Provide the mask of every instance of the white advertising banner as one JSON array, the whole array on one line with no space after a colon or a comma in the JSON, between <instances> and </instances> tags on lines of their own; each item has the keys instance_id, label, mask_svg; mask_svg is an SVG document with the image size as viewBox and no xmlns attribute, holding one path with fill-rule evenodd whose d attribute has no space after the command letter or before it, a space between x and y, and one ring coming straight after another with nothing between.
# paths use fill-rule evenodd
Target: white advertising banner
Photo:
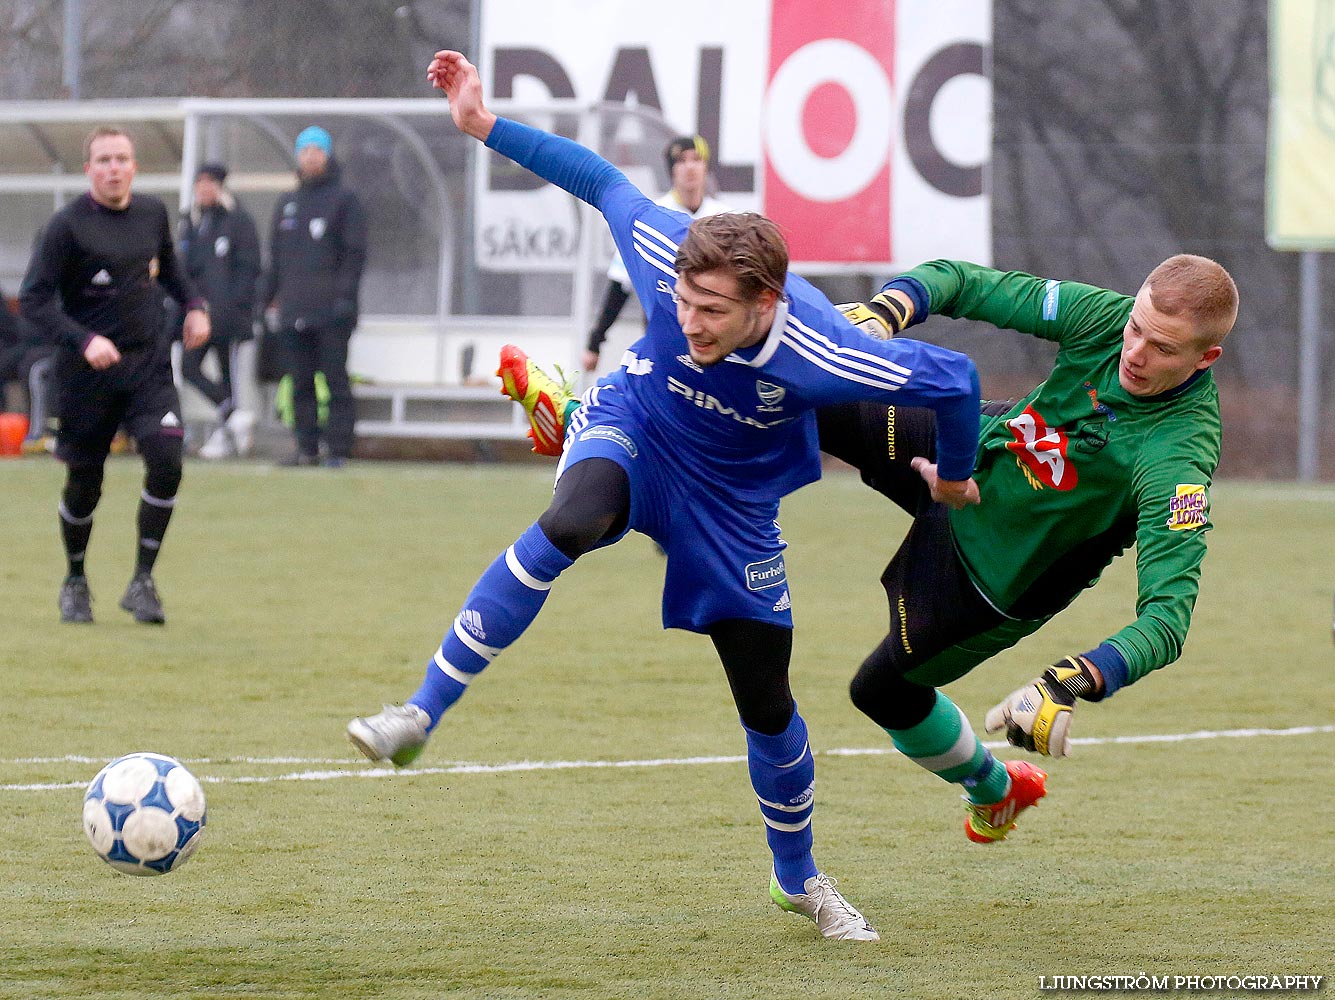
<instances>
[{"instance_id":1,"label":"white advertising banner","mask_svg":"<svg viewBox=\"0 0 1335 1000\"><path fill-rule=\"evenodd\" d=\"M809 270L891 270L943 255L991 262L989 162L991 144L990 3L985 0L853 0L819 5L803 0L678 0L668 17L653 17L635 0L574 0L560 5L529 0L487 0L482 12L480 51L475 55L489 100L533 108L558 100L583 108L606 103L629 104L662 117L669 133L699 133L710 143L717 196L733 208L762 211L784 227L795 263ZM486 151L480 151L476 183L475 249L480 267L501 271L569 271L579 260L579 213L572 199ZM575 116L554 114L525 120L587 142ZM626 168L634 181L652 185L652 172Z\"/></svg>"},{"instance_id":2,"label":"white advertising banner","mask_svg":"<svg viewBox=\"0 0 1335 1000\"><path fill-rule=\"evenodd\" d=\"M1267 173L1266 228L1268 244L1282 250L1330 250L1335 247L1335 112L1335 8L1322 0L1272 0L1270 11L1270 72L1271 92Z\"/></svg>"}]
</instances>

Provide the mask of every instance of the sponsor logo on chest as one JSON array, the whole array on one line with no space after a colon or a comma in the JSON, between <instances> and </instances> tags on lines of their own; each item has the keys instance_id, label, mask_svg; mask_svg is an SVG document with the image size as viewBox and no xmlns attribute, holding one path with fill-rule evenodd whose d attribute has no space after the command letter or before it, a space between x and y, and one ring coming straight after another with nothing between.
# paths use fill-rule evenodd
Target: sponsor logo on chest
<instances>
[{"instance_id":1,"label":"sponsor logo on chest","mask_svg":"<svg viewBox=\"0 0 1335 1000\"><path fill-rule=\"evenodd\" d=\"M1041 415L1031 406L1005 424L1014 438L1005 445L1015 455L1017 463L1034 489L1047 487L1066 492L1076 487L1078 473L1068 454L1068 437L1062 428L1049 426Z\"/></svg>"},{"instance_id":2,"label":"sponsor logo on chest","mask_svg":"<svg viewBox=\"0 0 1335 1000\"><path fill-rule=\"evenodd\" d=\"M739 411L705 390L694 388L669 375L667 382L669 391L701 409L752 427L767 428L786 422L793 418L784 416L781 419L767 422L758 419L754 416ZM758 406L758 412L770 412L781 413L782 409L776 405L766 406ZM758 393L760 385L768 385L765 383L757 383ZM772 386L781 394L785 391Z\"/></svg>"}]
</instances>

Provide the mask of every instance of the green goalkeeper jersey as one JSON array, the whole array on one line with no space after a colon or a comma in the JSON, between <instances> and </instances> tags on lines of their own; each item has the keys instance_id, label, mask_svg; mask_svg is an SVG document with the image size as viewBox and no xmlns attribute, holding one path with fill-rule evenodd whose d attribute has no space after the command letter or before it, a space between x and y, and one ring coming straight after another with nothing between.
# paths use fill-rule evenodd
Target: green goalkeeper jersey
<instances>
[{"instance_id":1,"label":"green goalkeeper jersey","mask_svg":"<svg viewBox=\"0 0 1335 1000\"><path fill-rule=\"evenodd\" d=\"M917 280L928 291L931 313L976 320L1054 341L1060 346L1050 377L1002 416L984 419L975 473L982 503L950 514L957 551L978 588L995 607L1014 618L1042 618L1057 612L1097 579L1113 558L1135 542L1138 578L1137 619L1107 639L1126 659L1129 683L1180 656L1197 594L1209 517L1208 489L1220 455L1221 425L1216 384L1208 368L1172 391L1152 397L1135 397L1120 387L1118 371L1123 332L1134 298L1095 287L951 261L933 261L902 275Z\"/></svg>"}]
</instances>

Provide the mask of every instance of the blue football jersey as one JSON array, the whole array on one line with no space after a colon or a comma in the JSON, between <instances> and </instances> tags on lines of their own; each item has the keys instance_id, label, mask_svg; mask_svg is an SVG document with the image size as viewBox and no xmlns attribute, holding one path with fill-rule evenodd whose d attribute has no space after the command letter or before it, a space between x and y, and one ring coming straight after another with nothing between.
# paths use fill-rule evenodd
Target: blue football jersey
<instances>
[{"instance_id":1,"label":"blue football jersey","mask_svg":"<svg viewBox=\"0 0 1335 1000\"><path fill-rule=\"evenodd\" d=\"M499 118L486 144L602 211L647 317L646 333L629 348L618 371L608 376L641 414L640 424L657 448L668 452L695 475L749 500L777 499L820 477L815 407L867 399L898 405L931 407L938 414L938 470L943 479L962 480L972 475L978 442L979 396L976 369L967 355L910 339L878 340L853 327L822 293L801 277L790 274L771 329L762 342L735 353L706 369L692 362L672 298L677 247L686 234L691 219L657 205L608 162L578 143Z\"/></svg>"}]
</instances>

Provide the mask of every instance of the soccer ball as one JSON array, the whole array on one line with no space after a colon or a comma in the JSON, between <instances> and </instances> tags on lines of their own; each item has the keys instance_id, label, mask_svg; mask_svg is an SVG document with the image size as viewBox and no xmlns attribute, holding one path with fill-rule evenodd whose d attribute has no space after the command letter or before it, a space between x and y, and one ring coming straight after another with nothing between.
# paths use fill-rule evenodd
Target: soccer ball
<instances>
[{"instance_id":1,"label":"soccer ball","mask_svg":"<svg viewBox=\"0 0 1335 1000\"><path fill-rule=\"evenodd\" d=\"M86 790L82 814L84 830L97 855L121 873L146 876L165 874L184 864L199 846L206 820L205 796L199 781L175 758L151 752L134 752L111 761L96 775Z\"/></svg>"}]
</instances>

